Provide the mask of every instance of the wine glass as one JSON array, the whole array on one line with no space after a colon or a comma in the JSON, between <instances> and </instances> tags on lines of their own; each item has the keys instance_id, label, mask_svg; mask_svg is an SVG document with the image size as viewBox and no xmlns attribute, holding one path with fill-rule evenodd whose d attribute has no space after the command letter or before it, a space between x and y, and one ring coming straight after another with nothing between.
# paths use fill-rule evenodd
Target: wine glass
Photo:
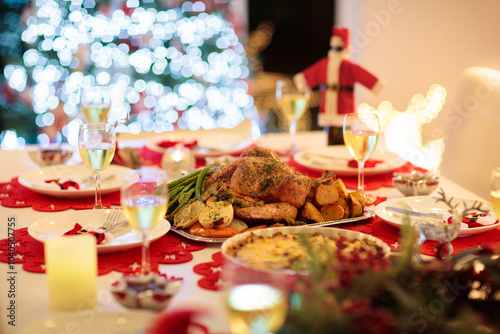
<instances>
[{"instance_id":1,"label":"wine glass","mask_svg":"<svg viewBox=\"0 0 500 334\"><path fill-rule=\"evenodd\" d=\"M350 153L358 163L358 190L364 192L364 165L366 160L368 159L375 149L377 144L380 130L380 126L378 116L374 113L353 113L345 115L343 126L343 130L344 142Z\"/></svg>"},{"instance_id":2,"label":"wine glass","mask_svg":"<svg viewBox=\"0 0 500 334\"><path fill-rule=\"evenodd\" d=\"M149 237L148 232L163 220L166 214L168 203L168 194L167 173L162 170L143 168L139 170L134 170L124 174L124 185L121 189L121 204L128 222L131 226L141 230L143 234L141 275L145 276L151 272L150 264L149 243Z\"/></svg>"},{"instance_id":3,"label":"wine glass","mask_svg":"<svg viewBox=\"0 0 500 334\"><path fill-rule=\"evenodd\" d=\"M103 123L107 122L108 118L108 114L111 106L111 101L109 89L107 86L97 85L87 87L81 87L80 102L83 114L88 123Z\"/></svg>"},{"instance_id":4,"label":"wine glass","mask_svg":"<svg viewBox=\"0 0 500 334\"><path fill-rule=\"evenodd\" d=\"M308 108L310 96L308 88L304 92L300 92L293 82L292 80L278 80L276 87L276 97L280 108L287 119L290 123L289 127L291 144L290 149L292 155L298 151L296 143L296 131L297 121Z\"/></svg>"},{"instance_id":5,"label":"wine glass","mask_svg":"<svg viewBox=\"0 0 500 334\"><path fill-rule=\"evenodd\" d=\"M95 202L94 209L99 209L103 208L101 198L101 192L100 175L104 169L108 167L114 156L116 144L115 128L113 125L106 123L89 123L81 125L79 130L78 147L83 163L95 176Z\"/></svg>"},{"instance_id":6,"label":"wine glass","mask_svg":"<svg viewBox=\"0 0 500 334\"><path fill-rule=\"evenodd\" d=\"M286 280L283 273L268 271L261 271L243 267L231 262L224 262L223 278L225 285L226 302L229 318L231 334L270 333L274 333L281 329L285 322L288 309L288 293L286 285Z\"/></svg>"},{"instance_id":7,"label":"wine glass","mask_svg":"<svg viewBox=\"0 0 500 334\"><path fill-rule=\"evenodd\" d=\"M500 167L495 167L492 172L491 178L490 195L491 203L494 211L497 217L500 217Z\"/></svg>"}]
</instances>

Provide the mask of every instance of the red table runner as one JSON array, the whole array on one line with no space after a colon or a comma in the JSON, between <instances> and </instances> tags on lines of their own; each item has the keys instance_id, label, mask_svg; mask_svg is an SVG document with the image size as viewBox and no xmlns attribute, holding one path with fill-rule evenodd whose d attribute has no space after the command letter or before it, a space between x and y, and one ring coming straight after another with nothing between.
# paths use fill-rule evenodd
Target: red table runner
<instances>
[{"instance_id":1,"label":"red table runner","mask_svg":"<svg viewBox=\"0 0 500 334\"><path fill-rule=\"evenodd\" d=\"M22 268L26 271L36 273L45 273L44 248L42 243L32 238L28 233L27 228L21 228L14 232L15 241L6 239L0 240L0 262L9 263L14 259L16 264L22 264ZM151 243L151 269L157 271L159 264L175 264L189 262L194 258L191 252L198 251L206 248L206 244L189 240L170 232ZM98 275L109 274L112 270L123 273L132 273L136 272L140 269L141 261L141 247L137 247L126 251L98 255Z\"/></svg>"}]
</instances>

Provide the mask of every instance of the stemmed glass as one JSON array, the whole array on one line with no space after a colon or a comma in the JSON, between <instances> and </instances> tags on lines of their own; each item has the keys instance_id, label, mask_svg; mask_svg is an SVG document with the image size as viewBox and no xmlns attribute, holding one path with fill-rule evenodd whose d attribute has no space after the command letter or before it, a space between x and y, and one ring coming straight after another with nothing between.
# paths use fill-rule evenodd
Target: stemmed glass
<instances>
[{"instance_id":1,"label":"stemmed glass","mask_svg":"<svg viewBox=\"0 0 500 334\"><path fill-rule=\"evenodd\" d=\"M297 121L308 108L309 104L310 94L308 88L304 92L300 92L293 82L292 80L278 80L276 87L276 97L281 110L290 123L289 128L290 134L291 148L290 148L292 155L298 151L296 143L296 133Z\"/></svg>"},{"instance_id":2,"label":"stemmed glass","mask_svg":"<svg viewBox=\"0 0 500 334\"><path fill-rule=\"evenodd\" d=\"M378 116L374 113L353 113L345 115L343 126L343 130L344 142L350 153L358 163L358 190L364 192L364 165L366 160L368 159L375 149L377 144L380 130L380 126Z\"/></svg>"},{"instance_id":3,"label":"stemmed glass","mask_svg":"<svg viewBox=\"0 0 500 334\"><path fill-rule=\"evenodd\" d=\"M224 262L223 278L225 285L226 304L229 316L231 334L270 333L275 333L284 325L288 309L288 290L286 284L287 281L282 272L261 271L243 267L231 262Z\"/></svg>"},{"instance_id":4,"label":"stemmed glass","mask_svg":"<svg viewBox=\"0 0 500 334\"><path fill-rule=\"evenodd\" d=\"M89 123L81 125L79 130L78 147L83 163L95 176L95 202L94 209L99 209L103 208L101 198L101 190L100 175L104 169L108 167L114 156L116 144L115 128L113 125L106 123Z\"/></svg>"},{"instance_id":5,"label":"stemmed glass","mask_svg":"<svg viewBox=\"0 0 500 334\"><path fill-rule=\"evenodd\" d=\"M88 123L103 123L107 122L108 118L108 114L111 106L111 101L109 89L107 86L97 85L87 87L81 87L80 102L83 114Z\"/></svg>"},{"instance_id":6,"label":"stemmed glass","mask_svg":"<svg viewBox=\"0 0 500 334\"><path fill-rule=\"evenodd\" d=\"M166 214L168 203L168 196L167 173L162 170L150 169L142 168L144 169L130 171L124 175L124 184L121 190L121 204L128 222L131 226L141 230L143 234L141 274L145 276L150 273L151 269L150 264L149 239L148 232L163 220Z\"/></svg>"},{"instance_id":7,"label":"stemmed glass","mask_svg":"<svg viewBox=\"0 0 500 334\"><path fill-rule=\"evenodd\" d=\"M495 167L492 172L491 178L490 193L490 197L492 206L497 217L500 217L500 167Z\"/></svg>"}]
</instances>

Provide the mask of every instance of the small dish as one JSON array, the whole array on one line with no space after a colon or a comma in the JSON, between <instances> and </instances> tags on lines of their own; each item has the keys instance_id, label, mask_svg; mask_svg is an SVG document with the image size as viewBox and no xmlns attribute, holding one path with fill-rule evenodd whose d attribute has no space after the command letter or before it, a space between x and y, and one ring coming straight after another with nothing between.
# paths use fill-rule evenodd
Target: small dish
<instances>
[{"instance_id":1,"label":"small dish","mask_svg":"<svg viewBox=\"0 0 500 334\"><path fill-rule=\"evenodd\" d=\"M144 276L134 275L128 275L122 276L119 280L112 284L111 292L115 299L123 306L128 308L153 310L160 311L166 308L181 286L183 282L181 278L167 278L165 274L150 273Z\"/></svg>"},{"instance_id":2,"label":"small dish","mask_svg":"<svg viewBox=\"0 0 500 334\"><path fill-rule=\"evenodd\" d=\"M439 184L439 176L432 174L424 174L417 171L413 171L410 173L394 173L393 182L394 186L405 196L411 196L428 195L435 191Z\"/></svg>"},{"instance_id":3,"label":"small dish","mask_svg":"<svg viewBox=\"0 0 500 334\"><path fill-rule=\"evenodd\" d=\"M69 147L61 146L55 146L53 147L49 147L43 148L39 147L32 149L28 151L28 155L32 161L41 166L46 166L50 165L63 164L69 160L73 154L73 149Z\"/></svg>"}]
</instances>

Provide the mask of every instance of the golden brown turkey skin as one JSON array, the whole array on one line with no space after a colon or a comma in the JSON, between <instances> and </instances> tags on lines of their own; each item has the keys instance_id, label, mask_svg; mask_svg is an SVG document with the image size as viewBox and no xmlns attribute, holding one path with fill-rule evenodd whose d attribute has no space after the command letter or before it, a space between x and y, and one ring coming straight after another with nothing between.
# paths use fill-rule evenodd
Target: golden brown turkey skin
<instances>
[{"instance_id":1,"label":"golden brown turkey skin","mask_svg":"<svg viewBox=\"0 0 500 334\"><path fill-rule=\"evenodd\" d=\"M241 157L221 167L207 179L207 186L223 181L232 190L238 195L245 197L251 197L269 203L277 203L281 202L288 203L298 208L304 205L305 201L311 190L316 185L317 180L297 172L280 160L274 151L260 147L255 147L247 150L243 153Z\"/></svg>"},{"instance_id":2,"label":"golden brown turkey skin","mask_svg":"<svg viewBox=\"0 0 500 334\"><path fill-rule=\"evenodd\" d=\"M287 203L271 203L260 206L241 208L236 211L236 216L242 219L247 222L253 222L272 221L276 218L281 218L296 219L298 211L298 209L292 205Z\"/></svg>"}]
</instances>

